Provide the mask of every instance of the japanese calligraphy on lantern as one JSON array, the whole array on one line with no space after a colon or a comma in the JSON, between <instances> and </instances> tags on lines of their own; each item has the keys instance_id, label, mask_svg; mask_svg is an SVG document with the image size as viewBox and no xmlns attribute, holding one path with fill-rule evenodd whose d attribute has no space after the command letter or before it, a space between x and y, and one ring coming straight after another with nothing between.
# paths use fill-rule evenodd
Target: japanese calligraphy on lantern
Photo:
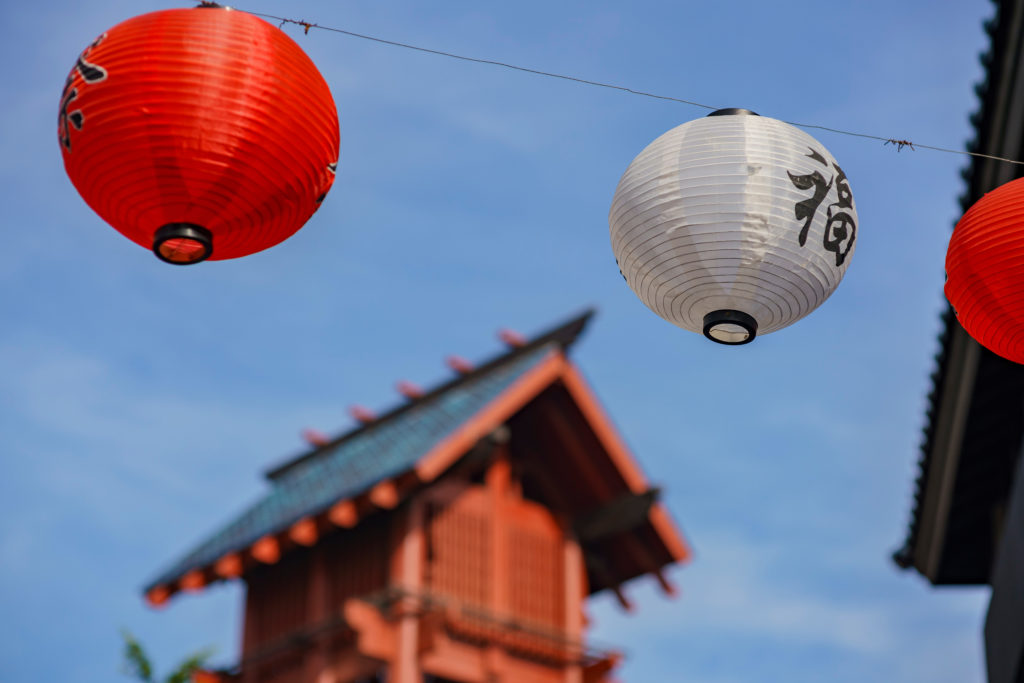
<instances>
[{"instance_id":1,"label":"japanese calligraphy on lantern","mask_svg":"<svg viewBox=\"0 0 1024 683\"><path fill-rule=\"evenodd\" d=\"M85 49L79 57L66 81L60 102L58 122L58 135L61 143L69 152L71 148L71 138L69 124L77 130L82 130L85 118L81 110L68 111L71 103L78 98L79 92L78 87L72 87L78 74L83 81L82 86L105 81L108 75L106 69L96 64L85 61L92 49L100 45L107 35L103 34Z\"/></svg>"},{"instance_id":2,"label":"japanese calligraphy on lantern","mask_svg":"<svg viewBox=\"0 0 1024 683\"><path fill-rule=\"evenodd\" d=\"M809 147L809 153L805 155L824 167L825 171L817 170L807 174L797 175L790 171L787 173L793 185L802 190L813 190L812 196L794 204L794 216L799 221L803 221L798 237L799 246L805 246L810 226L833 186L835 190L835 201L827 205L825 217L826 221L823 236L823 245L824 249L835 254L835 262L837 267L842 265L853 246L856 235L856 220L852 213L853 205L852 194L845 174L837 163L833 162L830 166L824 155Z\"/></svg>"}]
</instances>

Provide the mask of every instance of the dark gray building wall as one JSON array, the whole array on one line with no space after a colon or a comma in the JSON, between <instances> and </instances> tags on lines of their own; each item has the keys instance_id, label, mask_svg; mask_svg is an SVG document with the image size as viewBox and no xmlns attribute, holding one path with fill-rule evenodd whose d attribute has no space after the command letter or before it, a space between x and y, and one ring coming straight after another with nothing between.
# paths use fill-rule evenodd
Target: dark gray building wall
<instances>
[{"instance_id":1,"label":"dark gray building wall","mask_svg":"<svg viewBox=\"0 0 1024 683\"><path fill-rule=\"evenodd\" d=\"M984 628L986 656L989 683L1024 683L1024 598L1024 474L1018 466L1004 522L1001 541L997 553L991 578L992 594Z\"/></svg>"}]
</instances>

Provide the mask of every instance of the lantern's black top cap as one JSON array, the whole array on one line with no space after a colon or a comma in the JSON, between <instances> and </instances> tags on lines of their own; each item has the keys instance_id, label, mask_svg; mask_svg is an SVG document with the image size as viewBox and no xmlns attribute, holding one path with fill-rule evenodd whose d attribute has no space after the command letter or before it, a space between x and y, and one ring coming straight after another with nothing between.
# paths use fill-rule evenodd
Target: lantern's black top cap
<instances>
[{"instance_id":1,"label":"lantern's black top cap","mask_svg":"<svg viewBox=\"0 0 1024 683\"><path fill-rule=\"evenodd\" d=\"M739 108L727 108L721 109L712 112L707 116L740 115L749 115L758 116L757 113L747 109Z\"/></svg>"}]
</instances>

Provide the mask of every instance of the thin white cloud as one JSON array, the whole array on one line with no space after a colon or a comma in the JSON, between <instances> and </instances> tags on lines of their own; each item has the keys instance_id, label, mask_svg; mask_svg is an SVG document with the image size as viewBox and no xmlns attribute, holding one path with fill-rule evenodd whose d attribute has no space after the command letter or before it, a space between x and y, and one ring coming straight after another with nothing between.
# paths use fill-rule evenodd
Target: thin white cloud
<instances>
[{"instance_id":1,"label":"thin white cloud","mask_svg":"<svg viewBox=\"0 0 1024 683\"><path fill-rule=\"evenodd\" d=\"M743 643L774 653L780 660L813 651L815 660L830 662L854 662L865 671L892 671L891 681L981 681L979 621L986 597L981 590L958 595L925 593L901 581L902 576L880 564L879 576L888 576L903 594L903 608L895 610L888 594L866 599L851 594L843 577L836 577L834 587L823 581L813 586L779 577L779 567L790 550L740 537L726 529L702 536L698 557L688 566L672 573L682 590L679 598L668 600L650 584L639 583L626 591L639 607L635 615L625 615L605 596L594 607L596 638L621 645L630 653L622 673L641 681L670 670L681 670L680 680L716 681L723 680L776 680L765 673L765 678L753 678L747 673L732 679L730 660L719 659L714 670L708 670L685 652L703 642L717 643L716 651L731 650L742 660ZM938 649L961 654L955 667L946 664L924 676L932 651ZM950 602L953 608L943 621L926 622L932 609L927 600ZM857 669L834 676L810 680L844 680ZM906 600L907 592L914 593L919 600ZM748 671L745 666L737 666L736 671Z\"/></svg>"}]
</instances>

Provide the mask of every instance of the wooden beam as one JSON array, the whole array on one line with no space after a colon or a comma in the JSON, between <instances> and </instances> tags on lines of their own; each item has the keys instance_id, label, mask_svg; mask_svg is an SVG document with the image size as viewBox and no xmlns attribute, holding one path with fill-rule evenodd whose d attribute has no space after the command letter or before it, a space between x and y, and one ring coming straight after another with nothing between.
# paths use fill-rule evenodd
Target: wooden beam
<instances>
[{"instance_id":1,"label":"wooden beam","mask_svg":"<svg viewBox=\"0 0 1024 683\"><path fill-rule=\"evenodd\" d=\"M560 375L567 362L561 353L553 351L522 376L452 434L434 447L416 464L416 472L424 483L432 481L469 450L480 440L502 424Z\"/></svg>"},{"instance_id":2,"label":"wooden beam","mask_svg":"<svg viewBox=\"0 0 1024 683\"><path fill-rule=\"evenodd\" d=\"M333 670L336 681L365 681L380 680L376 677L380 672L382 665L381 659L365 656L359 649L358 644L350 647L334 649L332 657L333 661Z\"/></svg>"},{"instance_id":3,"label":"wooden beam","mask_svg":"<svg viewBox=\"0 0 1024 683\"><path fill-rule=\"evenodd\" d=\"M623 441L602 408L580 372L568 361L562 376L562 382L580 409L608 454L622 474L631 491L637 493L643 492L649 488L645 477ZM682 561L689 558L691 553L678 528L672 521L666 509L657 502L652 507L649 513L649 519L659 537L675 561Z\"/></svg>"},{"instance_id":4,"label":"wooden beam","mask_svg":"<svg viewBox=\"0 0 1024 683\"><path fill-rule=\"evenodd\" d=\"M401 500L397 486L393 479L386 479L373 486L368 493L368 498L373 505L382 509L392 509L396 507Z\"/></svg>"},{"instance_id":5,"label":"wooden beam","mask_svg":"<svg viewBox=\"0 0 1024 683\"><path fill-rule=\"evenodd\" d=\"M511 522L507 496L511 481L511 467L509 462L507 445L503 445L498 448L497 454L484 476L487 505L487 516L490 527L489 531L492 569L490 578L491 590L490 601L486 607L497 614L509 613L510 603L510 564L509 531Z\"/></svg>"},{"instance_id":6,"label":"wooden beam","mask_svg":"<svg viewBox=\"0 0 1024 683\"><path fill-rule=\"evenodd\" d=\"M675 562L682 562L691 558L692 552L675 525L671 519L667 510L662 503L657 502L649 509L648 516L651 524Z\"/></svg>"},{"instance_id":7,"label":"wooden beam","mask_svg":"<svg viewBox=\"0 0 1024 683\"><path fill-rule=\"evenodd\" d=\"M320 625L330 623L331 609L328 603L329 581L327 562L323 547L313 548L309 555L306 604L305 611L307 624ZM305 673L304 680L319 683L335 683L336 679L329 658L328 640L330 631L314 629L309 647L305 654Z\"/></svg>"},{"instance_id":8,"label":"wooden beam","mask_svg":"<svg viewBox=\"0 0 1024 683\"><path fill-rule=\"evenodd\" d=\"M253 557L259 561L266 564L274 564L279 561L281 553L280 542L272 534L261 538L254 543L250 551Z\"/></svg>"},{"instance_id":9,"label":"wooden beam","mask_svg":"<svg viewBox=\"0 0 1024 683\"><path fill-rule=\"evenodd\" d=\"M485 666L485 659L482 655L479 647L472 643L445 637L439 637L432 651L424 653L422 660L424 670L445 680L460 681L475 683L485 683L489 681L499 681L508 679L489 679Z\"/></svg>"},{"instance_id":10,"label":"wooden beam","mask_svg":"<svg viewBox=\"0 0 1024 683\"><path fill-rule=\"evenodd\" d=\"M968 417L974 397L974 388L983 348L956 322L950 321L952 328L946 352L944 386L931 421L934 430L925 478L917 490L921 496L917 513L919 525L913 550L913 563L920 573L934 584L939 577L941 561L945 547L946 533Z\"/></svg>"},{"instance_id":11,"label":"wooden beam","mask_svg":"<svg viewBox=\"0 0 1024 683\"><path fill-rule=\"evenodd\" d=\"M423 491L424 492L416 497L431 506L446 506L450 504L472 484L466 478L444 477Z\"/></svg>"},{"instance_id":12,"label":"wooden beam","mask_svg":"<svg viewBox=\"0 0 1024 683\"><path fill-rule=\"evenodd\" d=\"M573 529L582 544L593 544L614 537L622 552L602 560L603 575L601 582L610 588L625 609L632 610L632 603L625 597L620 588L623 572L654 573L662 566L653 560L648 548L634 535L629 532L648 521L650 511L656 504L658 489L648 489L638 493L627 490L623 492L621 483L610 481L592 466L592 455L582 445L576 432L579 427L572 424L554 400L545 404L544 424L556 440L556 444L567 457L586 488L598 499L608 501L596 509L573 520ZM615 568L609 562L621 565L623 560L633 560L633 566ZM592 558L602 557L591 551L588 555L588 567ZM668 540L679 537L672 535L670 522Z\"/></svg>"},{"instance_id":13,"label":"wooden beam","mask_svg":"<svg viewBox=\"0 0 1024 683\"><path fill-rule=\"evenodd\" d=\"M207 583L204 573L201 569L192 569L182 576L179 581L179 585L182 590L193 592L201 590Z\"/></svg>"},{"instance_id":14,"label":"wooden beam","mask_svg":"<svg viewBox=\"0 0 1024 683\"><path fill-rule=\"evenodd\" d=\"M649 488L646 478L615 428L581 374L572 364L567 362L561 380L583 414L593 431L624 479L629 489L636 493L641 493Z\"/></svg>"},{"instance_id":15,"label":"wooden beam","mask_svg":"<svg viewBox=\"0 0 1024 683\"><path fill-rule=\"evenodd\" d=\"M408 596L417 595L422 589L424 569L425 542L424 523L424 507L421 501L414 500L407 508L404 515L395 515L395 530L392 561L392 584L405 593L396 606L399 611L397 621L395 651L388 677L389 683L416 683L422 679L418 653L420 616L415 608L417 600Z\"/></svg>"},{"instance_id":16,"label":"wooden beam","mask_svg":"<svg viewBox=\"0 0 1024 683\"><path fill-rule=\"evenodd\" d=\"M605 587L611 590L622 608L628 612L632 612L635 608L622 590L621 584L612 572L605 559L591 552L585 552L584 554L586 565L590 571L594 573L600 583Z\"/></svg>"},{"instance_id":17,"label":"wooden beam","mask_svg":"<svg viewBox=\"0 0 1024 683\"><path fill-rule=\"evenodd\" d=\"M483 650L483 657L484 669L487 681L501 681L504 673L506 675L510 668L509 663L509 657L503 648L495 642L493 642Z\"/></svg>"},{"instance_id":18,"label":"wooden beam","mask_svg":"<svg viewBox=\"0 0 1024 683\"><path fill-rule=\"evenodd\" d=\"M611 652L599 660L586 665L584 673L584 679L587 683L609 680L608 675L621 662L623 655L617 652Z\"/></svg>"},{"instance_id":19,"label":"wooden beam","mask_svg":"<svg viewBox=\"0 0 1024 683\"><path fill-rule=\"evenodd\" d=\"M581 542L589 543L633 530L648 520L648 512L661 493L656 487L639 494L627 492L609 501L598 508L573 520L573 527Z\"/></svg>"},{"instance_id":20,"label":"wooden beam","mask_svg":"<svg viewBox=\"0 0 1024 683\"><path fill-rule=\"evenodd\" d=\"M384 661L390 661L394 659L397 648L397 629L394 624L384 618L376 607L364 601L350 598L346 600L343 606L343 614L345 622L356 632L356 639L358 651L365 656Z\"/></svg>"},{"instance_id":21,"label":"wooden beam","mask_svg":"<svg viewBox=\"0 0 1024 683\"><path fill-rule=\"evenodd\" d=\"M566 667L565 676L565 683L583 683L583 673L579 663L583 654L581 644L583 643L584 631L583 605L586 598L586 574L581 546L571 537L564 537L563 541L564 567L564 587L565 635L569 645L566 654L569 662Z\"/></svg>"},{"instance_id":22,"label":"wooden beam","mask_svg":"<svg viewBox=\"0 0 1024 683\"><path fill-rule=\"evenodd\" d=\"M236 578L242 575L243 571L243 562L240 553L228 553L216 561L214 565L214 573L221 578L228 579Z\"/></svg>"},{"instance_id":23,"label":"wooden beam","mask_svg":"<svg viewBox=\"0 0 1024 683\"><path fill-rule=\"evenodd\" d=\"M288 532L289 538L297 544L308 547L314 546L319 538L319 532L315 518L307 516L301 519L291 526Z\"/></svg>"},{"instance_id":24,"label":"wooden beam","mask_svg":"<svg viewBox=\"0 0 1024 683\"><path fill-rule=\"evenodd\" d=\"M631 536L626 536L621 540L625 541L627 553L633 557L646 573L653 575L663 592L670 597L675 597L678 592L674 585L669 582L662 570L664 565L655 559L648 546Z\"/></svg>"},{"instance_id":25,"label":"wooden beam","mask_svg":"<svg viewBox=\"0 0 1024 683\"><path fill-rule=\"evenodd\" d=\"M156 608L164 606L167 602L171 594L169 587L165 585L158 585L148 591L145 596L147 602L151 607Z\"/></svg>"},{"instance_id":26,"label":"wooden beam","mask_svg":"<svg viewBox=\"0 0 1024 683\"><path fill-rule=\"evenodd\" d=\"M349 499L340 501L332 506L329 510L327 516L330 522L342 528L350 528L355 527L359 520L359 516L357 506L353 500Z\"/></svg>"},{"instance_id":27,"label":"wooden beam","mask_svg":"<svg viewBox=\"0 0 1024 683\"><path fill-rule=\"evenodd\" d=\"M657 569L652 572L664 593L670 597L676 597L678 594L678 588L668 580L661 569Z\"/></svg>"},{"instance_id":28,"label":"wooden beam","mask_svg":"<svg viewBox=\"0 0 1024 683\"><path fill-rule=\"evenodd\" d=\"M621 608L625 611L630 613L635 611L635 607L625 594L620 585L616 585L611 588Z\"/></svg>"}]
</instances>

